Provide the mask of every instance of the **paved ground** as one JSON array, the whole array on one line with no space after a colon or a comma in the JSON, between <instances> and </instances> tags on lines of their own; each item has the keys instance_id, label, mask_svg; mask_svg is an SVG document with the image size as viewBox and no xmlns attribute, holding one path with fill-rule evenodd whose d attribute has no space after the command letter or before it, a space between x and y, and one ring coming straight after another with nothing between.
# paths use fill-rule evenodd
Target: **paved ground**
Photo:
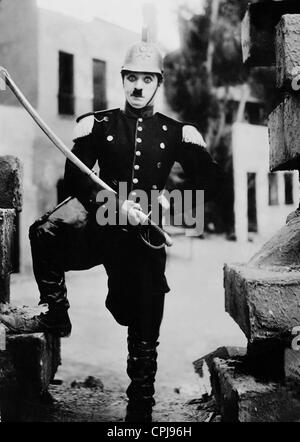
<instances>
[{"instance_id":1,"label":"paved ground","mask_svg":"<svg viewBox=\"0 0 300 442\"><path fill-rule=\"evenodd\" d=\"M246 340L238 327L224 310L223 269L224 262L246 262L259 247L259 241L241 246L222 237L210 236L203 240L178 236L173 247L168 252L167 277L172 291L167 296L164 321L162 326L159 350L159 368L156 385L157 393L157 405L155 409L155 420L162 422L188 422L206 419L210 416L210 404L206 404L209 412L205 412L202 405L199 410L199 397L209 388L194 372L192 362L207 353L223 345L246 346ZM51 393L55 400L56 408L48 420L79 421L123 421L125 404L125 392L128 381L126 373L126 328L119 326L104 307L106 292L106 276L104 270L100 267L84 272L72 272L67 275L67 280L71 305L70 315L73 323L73 332L71 337L62 341L62 365L59 369L56 378L63 380L63 385L51 387ZM13 276L11 302L18 305L36 305L38 294L33 277ZM88 375L102 380L105 390L80 387L71 388L70 383L75 380L84 380Z\"/></svg>"}]
</instances>

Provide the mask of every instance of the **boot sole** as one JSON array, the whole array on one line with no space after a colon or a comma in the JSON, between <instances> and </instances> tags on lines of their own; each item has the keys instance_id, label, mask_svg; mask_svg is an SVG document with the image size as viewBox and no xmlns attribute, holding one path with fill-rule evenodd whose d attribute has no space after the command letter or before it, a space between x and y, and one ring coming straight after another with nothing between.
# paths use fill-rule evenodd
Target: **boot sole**
<instances>
[{"instance_id":1,"label":"boot sole","mask_svg":"<svg viewBox=\"0 0 300 442\"><path fill-rule=\"evenodd\" d=\"M56 332L49 330L44 329L44 330L41 329L33 331L34 330L29 331L29 330L16 329L16 328L12 326L3 319L1 317L0 322L1 323L2 323L7 327L9 331L13 332L15 334L29 334L40 333L51 334L56 337L62 338L66 338L70 336L71 335L71 331L69 332L63 333L65 332Z\"/></svg>"}]
</instances>

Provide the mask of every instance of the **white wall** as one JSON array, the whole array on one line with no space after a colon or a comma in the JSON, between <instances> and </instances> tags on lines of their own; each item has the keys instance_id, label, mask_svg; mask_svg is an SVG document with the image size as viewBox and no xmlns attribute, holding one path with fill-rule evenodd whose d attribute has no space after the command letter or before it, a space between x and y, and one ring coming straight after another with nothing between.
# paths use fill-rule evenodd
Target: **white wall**
<instances>
[{"instance_id":1,"label":"white wall","mask_svg":"<svg viewBox=\"0 0 300 442\"><path fill-rule=\"evenodd\" d=\"M92 106L93 91L92 62L93 58L105 61L107 68L107 91L108 107L121 107L124 102L120 71L125 54L129 46L141 38L135 33L99 19L95 19L89 22L83 21L43 9L39 9L39 87L40 93L39 108L50 116L57 117L58 69L58 54L60 50L74 54L74 61L76 107L75 111L76 115L90 111Z\"/></svg>"},{"instance_id":2,"label":"white wall","mask_svg":"<svg viewBox=\"0 0 300 442\"><path fill-rule=\"evenodd\" d=\"M266 239L270 238L280 228L284 225L287 215L297 208L299 203L299 189L298 172L294 172L294 193L293 197L294 201L294 205L286 205L284 199L284 172L277 172L278 176L278 188L279 204L275 206L269 206L269 185L268 181L269 165L269 148L268 131L267 127L251 125L244 123L234 123L232 130L232 146L234 178L234 189L235 201L234 205L235 221L235 231L238 241L248 241L247 188L247 173L256 173L256 195L257 217L258 234L262 237Z\"/></svg>"}]
</instances>

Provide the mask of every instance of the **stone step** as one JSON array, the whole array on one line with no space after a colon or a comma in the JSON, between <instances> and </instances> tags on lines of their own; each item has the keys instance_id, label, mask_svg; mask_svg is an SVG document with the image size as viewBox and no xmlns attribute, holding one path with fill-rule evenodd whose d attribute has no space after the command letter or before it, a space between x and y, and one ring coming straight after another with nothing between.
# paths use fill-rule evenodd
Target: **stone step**
<instances>
[{"instance_id":1,"label":"stone step","mask_svg":"<svg viewBox=\"0 0 300 442\"><path fill-rule=\"evenodd\" d=\"M235 265L225 265L224 270L225 304L225 309L241 328L250 343L256 340L271 339L285 339L291 335L292 329L300 324L300 309L299 305L300 293L300 271L274 271L239 264Z\"/></svg>"},{"instance_id":2,"label":"stone step","mask_svg":"<svg viewBox=\"0 0 300 442\"><path fill-rule=\"evenodd\" d=\"M3 390L13 387L22 388L22 390L38 394L45 392L54 376L61 362L60 355L60 339L48 334L38 333L33 334L11 335L6 335L6 349L0 352L0 389Z\"/></svg>"},{"instance_id":3,"label":"stone step","mask_svg":"<svg viewBox=\"0 0 300 442\"><path fill-rule=\"evenodd\" d=\"M246 65L251 66L274 66L276 58L275 53L275 42L276 26L284 14L300 14L300 2L297 0L292 0L290 1L268 2L257 3L249 5L248 10L242 22L242 38L243 60Z\"/></svg>"},{"instance_id":4,"label":"stone step","mask_svg":"<svg viewBox=\"0 0 300 442\"><path fill-rule=\"evenodd\" d=\"M286 87L287 90L292 90L296 91L300 89L300 84L298 89L294 87L298 85L292 83L296 76L300 74L300 14L287 14L282 17L276 29L275 49L276 51L276 79L278 88Z\"/></svg>"},{"instance_id":5,"label":"stone step","mask_svg":"<svg viewBox=\"0 0 300 442\"><path fill-rule=\"evenodd\" d=\"M299 170L299 157L300 149L299 145L300 129L300 94L294 95L288 94L284 99L274 110L269 116L268 124L269 132L270 156L270 171L289 170Z\"/></svg>"},{"instance_id":6,"label":"stone step","mask_svg":"<svg viewBox=\"0 0 300 442\"><path fill-rule=\"evenodd\" d=\"M261 379L272 381L294 381L300 384L300 331L298 326L297 328L297 334L289 341L289 345L286 340L269 339L265 339L261 341L256 341L252 344L248 344L247 348L247 352L244 358L248 370L250 374Z\"/></svg>"},{"instance_id":7,"label":"stone step","mask_svg":"<svg viewBox=\"0 0 300 442\"><path fill-rule=\"evenodd\" d=\"M193 365L196 373L202 378L204 374L204 369L205 363L210 371L212 370L213 362L215 358L223 359L227 359L239 357L243 357L246 355L247 349L243 347L237 347L223 346L208 354L200 358L193 362Z\"/></svg>"},{"instance_id":8,"label":"stone step","mask_svg":"<svg viewBox=\"0 0 300 442\"><path fill-rule=\"evenodd\" d=\"M0 352L0 414L2 422L22 422L31 421L34 415L37 419L41 412L47 405L51 404L52 399L48 392L48 388L55 375L57 369L61 362L60 353L60 339L53 336L37 333L38 334L11 335L7 335L5 345L6 349Z\"/></svg>"},{"instance_id":9,"label":"stone step","mask_svg":"<svg viewBox=\"0 0 300 442\"><path fill-rule=\"evenodd\" d=\"M247 366L239 359L231 359L225 360L215 357L211 373L213 393L218 404L224 422L300 422L300 386L292 383L272 382L264 382L259 380L247 372Z\"/></svg>"},{"instance_id":10,"label":"stone step","mask_svg":"<svg viewBox=\"0 0 300 442\"><path fill-rule=\"evenodd\" d=\"M285 348L284 359L284 370L286 379L292 380L300 384L300 350L296 351L292 349L288 348L286 350Z\"/></svg>"}]
</instances>

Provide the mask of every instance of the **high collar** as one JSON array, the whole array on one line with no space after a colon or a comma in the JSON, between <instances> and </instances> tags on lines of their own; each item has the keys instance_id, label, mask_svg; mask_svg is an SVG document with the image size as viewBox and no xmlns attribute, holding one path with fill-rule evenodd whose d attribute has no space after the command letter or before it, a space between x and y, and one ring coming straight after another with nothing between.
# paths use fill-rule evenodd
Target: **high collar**
<instances>
[{"instance_id":1,"label":"high collar","mask_svg":"<svg viewBox=\"0 0 300 442\"><path fill-rule=\"evenodd\" d=\"M141 109L137 109L132 107L128 102L126 102L124 111L126 115L132 118L148 118L153 116L154 111L154 107L153 105L149 105Z\"/></svg>"}]
</instances>

